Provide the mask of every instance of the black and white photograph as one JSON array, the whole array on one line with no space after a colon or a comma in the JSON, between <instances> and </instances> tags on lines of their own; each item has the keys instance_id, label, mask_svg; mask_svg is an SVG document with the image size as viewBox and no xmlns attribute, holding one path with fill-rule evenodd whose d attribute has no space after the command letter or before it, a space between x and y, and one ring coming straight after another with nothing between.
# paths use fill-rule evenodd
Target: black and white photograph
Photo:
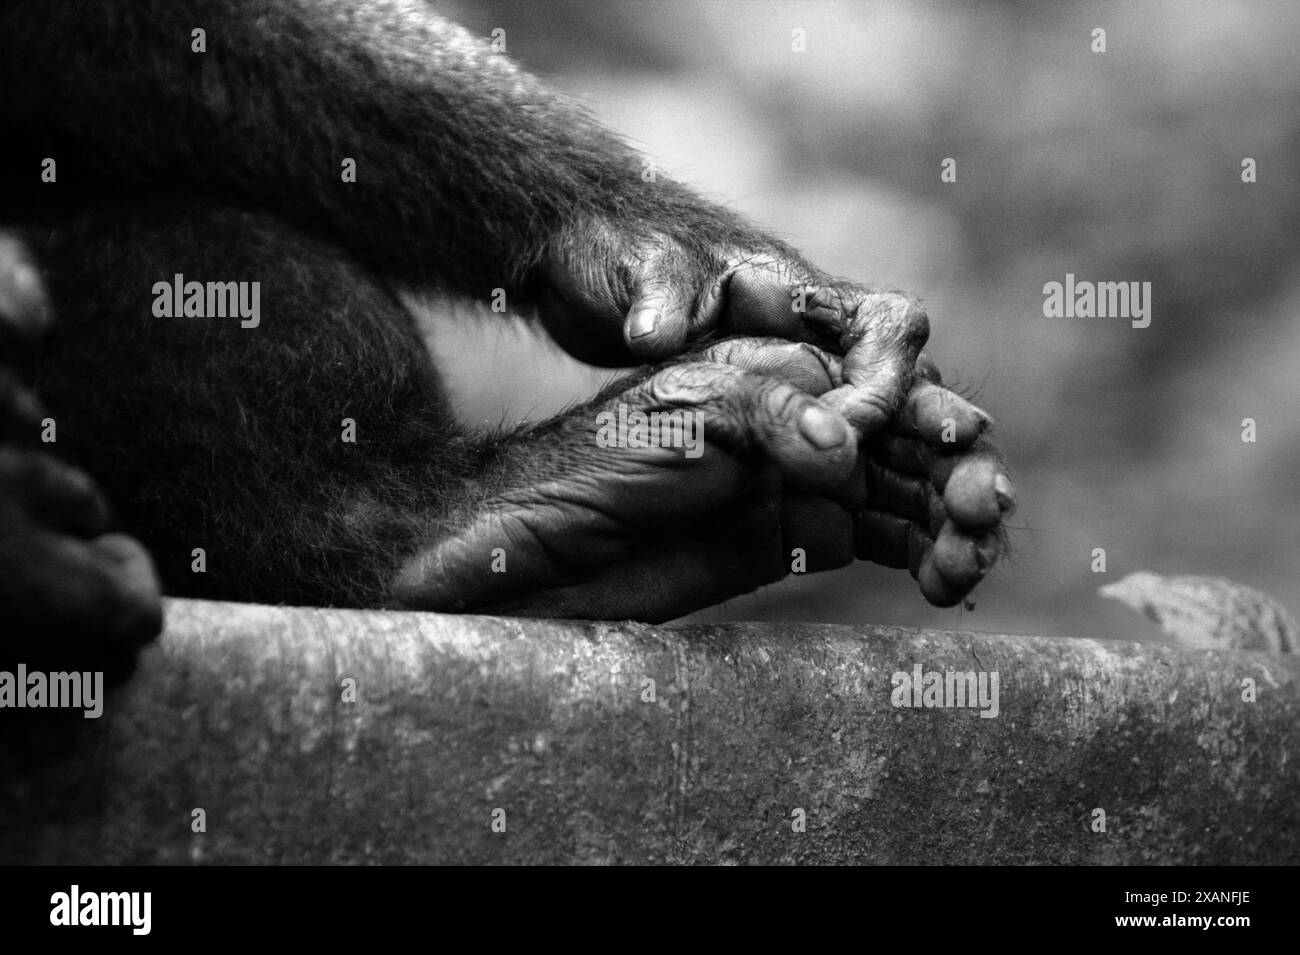
<instances>
[{"instance_id":1,"label":"black and white photograph","mask_svg":"<svg viewBox=\"0 0 1300 955\"><path fill-rule=\"evenodd\" d=\"M1115 936L1166 926L1249 940L1260 869L1300 864L1300 6L1287 0L971 0L31 0L0 4L0 865L72 868L8 921L147 936L165 881L133 867L684 866L967 867L1069 874L1089 919Z\"/></svg>"}]
</instances>

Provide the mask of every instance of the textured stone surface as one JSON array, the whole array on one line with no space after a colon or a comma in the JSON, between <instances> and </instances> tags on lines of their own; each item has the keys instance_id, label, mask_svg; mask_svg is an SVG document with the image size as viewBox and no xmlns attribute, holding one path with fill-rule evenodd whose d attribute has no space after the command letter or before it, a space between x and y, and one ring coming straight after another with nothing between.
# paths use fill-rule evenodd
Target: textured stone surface
<instances>
[{"instance_id":1,"label":"textured stone surface","mask_svg":"<svg viewBox=\"0 0 1300 955\"><path fill-rule=\"evenodd\" d=\"M99 721L81 720L76 750L35 767L17 765L11 731L0 754L0 862L489 862L1300 863L1300 668L1294 658L1242 653L1191 653L1143 645L870 627L764 624L670 628L170 601L167 634ZM891 674L923 670L998 671L1000 714L989 720L973 709L895 708ZM195 808L206 812L206 833L190 831ZM346 679L355 679L357 703L341 702ZM1241 700L1246 678L1257 686L1257 702ZM806 832L791 831L796 809L806 813ZM496 809L505 810L505 833L490 828ZM1098 807L1106 812L1106 832L1091 828Z\"/></svg>"}]
</instances>

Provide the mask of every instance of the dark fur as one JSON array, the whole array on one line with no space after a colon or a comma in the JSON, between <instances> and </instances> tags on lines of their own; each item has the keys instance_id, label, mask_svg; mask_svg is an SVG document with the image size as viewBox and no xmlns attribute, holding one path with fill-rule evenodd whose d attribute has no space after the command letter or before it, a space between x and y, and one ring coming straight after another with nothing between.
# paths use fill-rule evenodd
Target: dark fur
<instances>
[{"instance_id":1,"label":"dark fur","mask_svg":"<svg viewBox=\"0 0 1300 955\"><path fill-rule=\"evenodd\" d=\"M0 17L0 88L4 89L5 154L15 173L5 184L33 182L42 157L59 158L59 186L28 191L40 214L54 201L84 205L112 192L203 193L267 211L300 229L313 231L394 283L442 288L484 300L500 286L521 306L537 294L528 274L550 241L590 241L593 219L628 233L644 228L664 231L705 255L722 242L751 243L757 233L731 213L667 181L642 182L640 157L582 112L417 0L280 0L271 4L240 0L103 0L68 14L64 0L12 4ZM190 30L199 25L207 30L208 53L190 52ZM340 182L342 158L357 159L358 182Z\"/></svg>"},{"instance_id":2,"label":"dark fur","mask_svg":"<svg viewBox=\"0 0 1300 955\"><path fill-rule=\"evenodd\" d=\"M106 490L125 530L140 537L153 552L166 590L173 594L315 604L377 604L402 557L437 529L447 502L472 492L473 479L491 462L490 448L476 448L458 432L412 321L388 289L328 246L293 233L276 219L212 206L138 205L97 209L60 227L40 249L62 324L42 354L34 384L59 421L60 449L97 478ZM149 286L174 274L262 280L262 323L244 330L235 319L151 317ZM190 573L191 548L207 549L207 574ZM358 443L339 440L345 416L357 420Z\"/></svg>"},{"instance_id":3,"label":"dark fur","mask_svg":"<svg viewBox=\"0 0 1300 955\"><path fill-rule=\"evenodd\" d=\"M498 451L509 438L473 443L456 428L422 343L393 291L400 286L435 287L486 300L498 286L524 311L540 294L533 268L551 244L659 230L698 251L702 266L721 242L752 243L757 234L730 213L666 181L643 183L640 158L586 115L421 3L330 0L110 0L88 5L46 0L6 6L0 14L0 136L4 141L0 223L29 227L62 325L43 349L33 384L59 422L58 452L93 473L116 508L120 528L140 538L153 554L170 594L309 604L381 605L398 562L442 529L450 515L470 513L506 470L532 467ZM151 318L149 288L177 272L202 280L261 281L263 325L248 331L232 320ZM39 183L40 162L58 159L58 184ZM339 441L343 417L358 421L359 444ZM206 575L189 571L194 546L208 550ZM342 158L357 160L358 183L340 181ZM207 30L207 53L191 53L190 30Z\"/></svg>"}]
</instances>

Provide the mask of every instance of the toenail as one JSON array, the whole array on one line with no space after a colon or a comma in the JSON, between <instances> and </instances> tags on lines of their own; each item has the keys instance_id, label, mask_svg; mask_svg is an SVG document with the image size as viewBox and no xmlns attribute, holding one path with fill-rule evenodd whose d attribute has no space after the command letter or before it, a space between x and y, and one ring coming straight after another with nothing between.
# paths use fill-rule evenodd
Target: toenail
<instances>
[{"instance_id":1,"label":"toenail","mask_svg":"<svg viewBox=\"0 0 1300 955\"><path fill-rule=\"evenodd\" d=\"M1004 515L1015 511L1016 503L1014 487L1004 473L998 473L994 482L994 489L1000 509Z\"/></svg>"}]
</instances>

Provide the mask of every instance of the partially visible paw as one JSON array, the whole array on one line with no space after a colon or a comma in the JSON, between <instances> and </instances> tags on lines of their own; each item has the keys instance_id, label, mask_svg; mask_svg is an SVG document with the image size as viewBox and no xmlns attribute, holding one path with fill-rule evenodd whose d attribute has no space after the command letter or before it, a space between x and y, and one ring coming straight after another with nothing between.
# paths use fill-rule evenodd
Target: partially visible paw
<instances>
[{"instance_id":1,"label":"partially visible paw","mask_svg":"<svg viewBox=\"0 0 1300 955\"><path fill-rule=\"evenodd\" d=\"M23 663L36 670L104 670L112 681L130 673L137 650L160 632L162 620L160 589L150 558L139 543L123 535L109 533L109 511L102 494L88 476L40 449L39 438L44 412L36 396L22 384L14 370L0 363L0 665ZM51 314L38 270L24 246L11 235L0 233L0 341L31 344L49 328Z\"/></svg>"}]
</instances>

